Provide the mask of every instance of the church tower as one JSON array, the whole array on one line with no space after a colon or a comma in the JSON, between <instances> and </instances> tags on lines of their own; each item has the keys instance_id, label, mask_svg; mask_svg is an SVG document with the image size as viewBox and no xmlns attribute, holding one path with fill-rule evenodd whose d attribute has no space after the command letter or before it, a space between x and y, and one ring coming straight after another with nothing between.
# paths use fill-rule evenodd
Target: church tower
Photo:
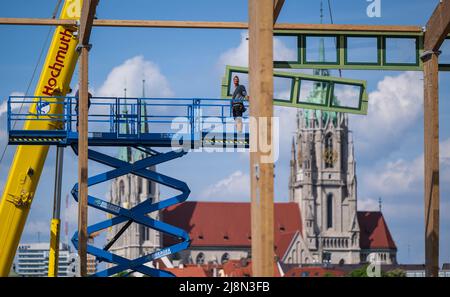
<instances>
[{"instance_id":1,"label":"church tower","mask_svg":"<svg viewBox=\"0 0 450 297\"><path fill-rule=\"evenodd\" d=\"M111 203L113 203L129 209L146 200L150 199L154 202L159 201L159 190L157 184L141 177L131 174L115 178L111 185L109 196ZM159 232L136 223L132 223L120 237L112 246L109 250L130 260L157 250L161 247L161 240ZM119 151L119 158L124 161L129 162L135 162L148 156L146 153L129 147L122 147ZM109 242L121 229L126 223L113 226L108 232L107 238ZM123 123L120 127L120 133L124 134L129 133L130 125ZM141 104L141 113L144 119L146 118L146 104ZM140 128L143 133L148 132L149 128L147 123L143 123ZM151 219L159 219L159 213L155 212L150 214ZM122 113L127 114L126 104ZM154 166L149 168L149 170L156 170Z\"/></svg>"},{"instance_id":2,"label":"church tower","mask_svg":"<svg viewBox=\"0 0 450 297\"><path fill-rule=\"evenodd\" d=\"M359 227L357 216L357 189L352 136L348 126L348 115L334 112L324 112L317 110L299 110L297 117L297 132L292 145L289 186L289 193L290 201L298 203L301 211L303 238L314 258L317 263L352 264L360 262ZM327 89L326 83L316 82L309 94L308 102L321 102L326 95ZM320 57L321 61L325 61L324 39L319 44ZM315 75L329 76L329 70L314 70Z\"/></svg>"}]
</instances>

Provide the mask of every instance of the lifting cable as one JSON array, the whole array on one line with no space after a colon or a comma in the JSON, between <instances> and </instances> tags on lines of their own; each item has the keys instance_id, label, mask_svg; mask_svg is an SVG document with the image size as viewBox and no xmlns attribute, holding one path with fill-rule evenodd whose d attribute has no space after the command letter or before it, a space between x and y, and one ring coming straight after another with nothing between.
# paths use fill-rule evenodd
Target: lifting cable
<instances>
[{"instance_id":1,"label":"lifting cable","mask_svg":"<svg viewBox=\"0 0 450 297\"><path fill-rule=\"evenodd\" d=\"M42 46L37 60L30 79L27 85L26 91L24 97L28 96L29 94L30 89L35 77L38 68L42 59L44 52L47 47L48 42L50 38L50 35L53 30L51 26L47 34L45 41ZM52 15L52 19L56 19L56 16L58 12L62 2L62 0L57 0L57 2L53 11ZM8 147L8 144L6 143L1 155L0 160L0 164L2 163ZM19 109L20 114L24 105L23 101ZM13 128L15 128L17 121L14 121L13 126Z\"/></svg>"},{"instance_id":2,"label":"lifting cable","mask_svg":"<svg viewBox=\"0 0 450 297\"><path fill-rule=\"evenodd\" d=\"M332 9L331 4L331 0L326 1L328 2L328 7L330 19L331 24L334 24ZM342 77L342 69L338 69L339 73L339 76Z\"/></svg>"}]
</instances>

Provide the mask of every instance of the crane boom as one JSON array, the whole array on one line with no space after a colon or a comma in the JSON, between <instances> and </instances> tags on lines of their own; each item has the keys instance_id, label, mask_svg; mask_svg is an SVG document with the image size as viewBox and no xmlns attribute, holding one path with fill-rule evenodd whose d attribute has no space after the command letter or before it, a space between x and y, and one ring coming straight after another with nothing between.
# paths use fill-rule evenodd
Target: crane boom
<instances>
[{"instance_id":1,"label":"crane boom","mask_svg":"<svg viewBox=\"0 0 450 297\"><path fill-rule=\"evenodd\" d=\"M48 152L49 146L40 145L26 146L21 145L17 147L0 203L0 276L8 276L33 199ZM58 26L55 30L35 92L35 96L52 96L56 89L60 95L64 96L69 91L69 87L78 57L77 47L78 43L78 35L74 34L77 30L77 26ZM82 0L66 0L60 15L60 19L78 20L81 14ZM25 121L24 130L53 130L58 128L58 123L50 120L34 121ZM49 114L63 114L63 104L51 104L61 99L54 98L44 102L49 108ZM38 103L36 99L29 109L29 114L35 114L37 108L43 107L42 102Z\"/></svg>"}]
</instances>

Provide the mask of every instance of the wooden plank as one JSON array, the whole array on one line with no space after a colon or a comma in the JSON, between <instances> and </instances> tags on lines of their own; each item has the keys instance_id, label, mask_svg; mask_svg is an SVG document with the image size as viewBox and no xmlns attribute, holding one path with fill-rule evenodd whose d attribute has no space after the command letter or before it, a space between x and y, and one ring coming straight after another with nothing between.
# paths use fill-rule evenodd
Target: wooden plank
<instances>
[{"instance_id":1,"label":"wooden plank","mask_svg":"<svg viewBox=\"0 0 450 297\"><path fill-rule=\"evenodd\" d=\"M84 0L83 3L82 11L80 20L79 35L79 40L80 44L84 45L88 45L90 37L91 33L97 5L99 0Z\"/></svg>"},{"instance_id":2,"label":"wooden plank","mask_svg":"<svg viewBox=\"0 0 450 297\"><path fill-rule=\"evenodd\" d=\"M426 30L424 40L425 51L426 50L438 51L447 36L450 32L450 0L441 0L433 13L426 26Z\"/></svg>"},{"instance_id":3,"label":"wooden plank","mask_svg":"<svg viewBox=\"0 0 450 297\"><path fill-rule=\"evenodd\" d=\"M80 268L80 276L87 276L87 249L88 235L87 231L88 211L88 189L87 185L88 173L88 87L88 73L89 41L98 0L84 0L81 13L79 34L79 47L81 51L80 55L79 74L79 123L78 162L78 185L79 189L78 206L78 249Z\"/></svg>"},{"instance_id":4,"label":"wooden plank","mask_svg":"<svg viewBox=\"0 0 450 297\"><path fill-rule=\"evenodd\" d=\"M172 21L150 20L105 20L94 20L93 26L104 27L127 27L160 28L215 29L248 29L248 23L242 22L215 22L193 21ZM411 33L413 34L422 33L422 27L418 26L401 26L357 25L321 24L296 24L287 23L283 24L275 24L274 30L291 30L296 31L300 30L335 31L346 31L384 33L394 32L401 33ZM0 18L0 25L75 25L76 21L68 20L38 19L35 18Z\"/></svg>"},{"instance_id":5,"label":"wooden plank","mask_svg":"<svg viewBox=\"0 0 450 297\"><path fill-rule=\"evenodd\" d=\"M249 0L249 69L250 91L250 115L252 123L250 127L250 135L253 135L250 145L251 203L252 249L252 263L253 277L269 277L274 275L274 202L273 175L274 171L273 160L273 154L263 153L261 144L272 144L273 90L273 0Z\"/></svg>"},{"instance_id":6,"label":"wooden plank","mask_svg":"<svg viewBox=\"0 0 450 297\"><path fill-rule=\"evenodd\" d=\"M274 0L274 6L273 23L275 24L278 18L282 8L285 2L285 0Z\"/></svg>"},{"instance_id":7,"label":"wooden plank","mask_svg":"<svg viewBox=\"0 0 450 297\"><path fill-rule=\"evenodd\" d=\"M78 250L80 265L80 276L87 276L87 248L88 236L87 231L88 209L87 201L88 191L87 183L88 173L88 92L87 88L88 80L88 57L89 51L87 47L82 47L81 49L79 69L80 74L79 87L79 125L78 130L79 134L78 151L78 183L79 187L78 208Z\"/></svg>"},{"instance_id":8,"label":"wooden plank","mask_svg":"<svg viewBox=\"0 0 450 297\"><path fill-rule=\"evenodd\" d=\"M0 25L33 25L37 26L41 25L46 26L51 25L55 26L64 25L70 25L75 26L77 21L73 20L54 19L32 18L0 18Z\"/></svg>"},{"instance_id":9,"label":"wooden plank","mask_svg":"<svg viewBox=\"0 0 450 297\"><path fill-rule=\"evenodd\" d=\"M438 70L438 55L434 53L424 58L424 163L424 174L425 190L424 194L425 206L425 253L426 275L436 277L438 276L439 268L439 96L439 88L438 83L439 79Z\"/></svg>"}]
</instances>

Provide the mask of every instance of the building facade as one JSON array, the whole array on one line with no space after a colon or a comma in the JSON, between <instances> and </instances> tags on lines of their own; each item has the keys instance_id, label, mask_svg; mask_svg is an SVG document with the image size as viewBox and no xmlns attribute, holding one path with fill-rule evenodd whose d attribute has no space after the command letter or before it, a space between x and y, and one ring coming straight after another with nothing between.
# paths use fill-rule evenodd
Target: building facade
<instances>
[{"instance_id":1,"label":"building facade","mask_svg":"<svg viewBox=\"0 0 450 297\"><path fill-rule=\"evenodd\" d=\"M49 253L50 246L49 243L20 243L16 255L14 266L14 270L18 276L29 277L48 277ZM76 264L78 261L78 254L71 252L67 244L60 243L59 247L58 268L58 277L76 276ZM88 274L94 274L97 268L97 264L94 257L88 254Z\"/></svg>"},{"instance_id":2,"label":"building facade","mask_svg":"<svg viewBox=\"0 0 450 297\"><path fill-rule=\"evenodd\" d=\"M305 111L299 110L297 117L297 132L292 144L289 187L289 200L298 204L301 212L303 229L302 236L304 242L309 253L299 256L300 262L306 264L312 262L338 264L353 264L376 261L385 264L396 264L396 248L381 212L357 212L357 188L356 165L353 140L348 124L348 118L346 114L316 111ZM312 102L320 97L322 92L325 92L320 83L316 83L310 96ZM379 243L369 236L378 236Z\"/></svg>"},{"instance_id":3,"label":"building facade","mask_svg":"<svg viewBox=\"0 0 450 297\"><path fill-rule=\"evenodd\" d=\"M144 201L149 199L153 202L159 202L159 190L157 184L149 180L133 174L128 174L117 178L113 180L110 188L109 197L110 202L125 208L129 209ZM151 253L160 248L161 244L160 239L160 234L154 230L147 228L140 224L132 223L110 248L110 251L120 256L130 259L134 259L145 254ZM119 158L124 161L131 163L147 157L147 154L139 150L128 147L122 147L119 152ZM113 239L126 223L113 226L108 230L107 239L109 241ZM121 124L121 132L126 134L129 130L130 126L126 124ZM144 122L140 128L145 132L148 132L149 126ZM159 220L159 213L155 212L148 216L154 219ZM141 113L146 119L146 107L143 103ZM147 168L150 170L155 170L155 166ZM127 113L124 109L123 113Z\"/></svg>"}]
</instances>

